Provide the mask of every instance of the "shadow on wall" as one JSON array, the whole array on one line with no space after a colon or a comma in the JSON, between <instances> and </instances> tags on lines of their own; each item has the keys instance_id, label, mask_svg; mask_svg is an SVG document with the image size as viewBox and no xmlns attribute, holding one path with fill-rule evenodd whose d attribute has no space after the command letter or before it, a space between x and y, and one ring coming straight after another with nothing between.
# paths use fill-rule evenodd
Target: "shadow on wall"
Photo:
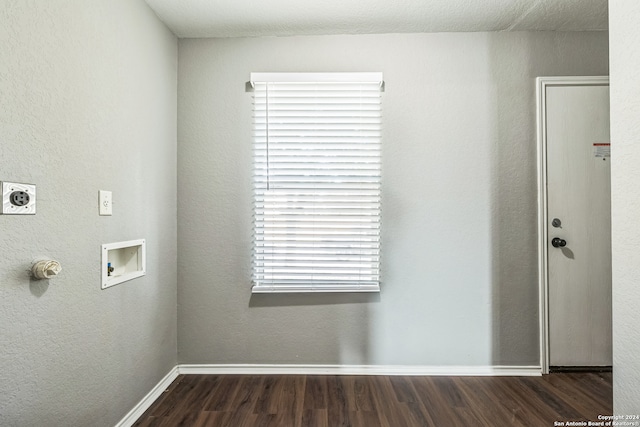
<instances>
[{"instance_id":1,"label":"shadow on wall","mask_svg":"<svg viewBox=\"0 0 640 427\"><path fill-rule=\"evenodd\" d=\"M527 40L519 40L491 34L489 44L490 71L495 83L497 130L492 159L491 236L492 258L492 364L497 365L526 365L535 366L539 364L538 335L537 232L537 196L535 78L542 63L553 64L557 58L543 58L540 47L549 43L532 42L528 33L521 36Z\"/></svg>"},{"instance_id":2,"label":"shadow on wall","mask_svg":"<svg viewBox=\"0 0 640 427\"><path fill-rule=\"evenodd\" d=\"M38 280L31 278L30 279L29 286L31 294L39 298L40 297L48 290L49 284L49 280Z\"/></svg>"},{"instance_id":3,"label":"shadow on wall","mask_svg":"<svg viewBox=\"0 0 640 427\"><path fill-rule=\"evenodd\" d=\"M366 365L372 362L370 351L370 304L381 302L380 293L306 293L282 294L252 294L248 304L250 308L260 310L262 318L269 324L268 318L275 317L284 322L289 321L285 312L290 311L294 315L289 319L297 319L298 323L293 329L287 328L288 333L284 334L280 331L273 331L268 335L270 340L277 340L276 345L288 349L289 361L282 361L278 363L311 363L343 365ZM305 313L304 317L299 315L301 308Z\"/></svg>"},{"instance_id":4,"label":"shadow on wall","mask_svg":"<svg viewBox=\"0 0 640 427\"><path fill-rule=\"evenodd\" d=\"M298 293L284 294L280 293L276 298L270 294L252 294L249 304L249 308L260 307L306 306L329 305L375 303L380 302L380 293L346 293L342 294L330 293Z\"/></svg>"}]
</instances>

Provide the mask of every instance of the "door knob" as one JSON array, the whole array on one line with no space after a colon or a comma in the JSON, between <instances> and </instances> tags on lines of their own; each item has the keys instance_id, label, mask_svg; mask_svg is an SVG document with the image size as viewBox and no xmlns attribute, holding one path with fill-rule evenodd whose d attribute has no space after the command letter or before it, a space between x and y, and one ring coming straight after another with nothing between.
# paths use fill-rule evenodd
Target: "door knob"
<instances>
[{"instance_id":1,"label":"door knob","mask_svg":"<svg viewBox=\"0 0 640 427\"><path fill-rule=\"evenodd\" d=\"M563 239L556 237L554 237L551 242L553 247L559 248L560 247L565 247L566 245L566 241Z\"/></svg>"}]
</instances>

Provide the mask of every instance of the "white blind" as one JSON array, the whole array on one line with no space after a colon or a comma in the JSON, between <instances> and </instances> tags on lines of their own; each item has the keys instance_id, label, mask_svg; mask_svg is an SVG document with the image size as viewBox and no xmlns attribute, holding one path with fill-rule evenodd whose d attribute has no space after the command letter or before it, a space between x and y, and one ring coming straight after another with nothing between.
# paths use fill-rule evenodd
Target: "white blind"
<instances>
[{"instance_id":1,"label":"white blind","mask_svg":"<svg viewBox=\"0 0 640 427\"><path fill-rule=\"evenodd\" d=\"M254 179L254 223L253 292L379 291L380 231L381 73L283 73L254 73L251 80L254 90Z\"/></svg>"}]
</instances>

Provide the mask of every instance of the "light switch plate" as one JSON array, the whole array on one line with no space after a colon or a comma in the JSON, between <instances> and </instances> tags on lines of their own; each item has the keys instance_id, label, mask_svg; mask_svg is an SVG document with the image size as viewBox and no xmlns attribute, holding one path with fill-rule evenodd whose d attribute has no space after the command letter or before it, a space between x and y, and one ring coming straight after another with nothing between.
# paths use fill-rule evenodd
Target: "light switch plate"
<instances>
[{"instance_id":1,"label":"light switch plate","mask_svg":"<svg viewBox=\"0 0 640 427\"><path fill-rule=\"evenodd\" d=\"M99 215L104 216L108 216L112 215L112 191L107 191L99 190Z\"/></svg>"},{"instance_id":2,"label":"light switch plate","mask_svg":"<svg viewBox=\"0 0 640 427\"><path fill-rule=\"evenodd\" d=\"M5 182L1 182L2 196L2 204L0 213L7 215L32 215L36 214L36 186L32 184Z\"/></svg>"}]
</instances>

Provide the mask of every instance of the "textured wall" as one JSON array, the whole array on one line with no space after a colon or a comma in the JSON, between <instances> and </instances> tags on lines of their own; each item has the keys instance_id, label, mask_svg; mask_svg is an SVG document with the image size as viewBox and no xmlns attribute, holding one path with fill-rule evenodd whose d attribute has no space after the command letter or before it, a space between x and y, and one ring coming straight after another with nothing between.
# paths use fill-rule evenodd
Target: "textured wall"
<instances>
[{"instance_id":1,"label":"textured wall","mask_svg":"<svg viewBox=\"0 0 640 427\"><path fill-rule=\"evenodd\" d=\"M610 21L612 30L610 35L611 55L611 125L612 151L612 252L613 274L613 332L614 380L614 411L618 414L640 414L640 332L640 228L639 224L640 212L640 125L640 84L637 71L640 67L640 30L637 24L640 19L640 3L634 0L610 1Z\"/></svg>"},{"instance_id":2,"label":"textured wall","mask_svg":"<svg viewBox=\"0 0 640 427\"><path fill-rule=\"evenodd\" d=\"M339 36L236 39L184 39L179 41L178 104L178 282L178 360L183 363L295 363L433 365L538 365L538 325L536 151L534 77L548 75L602 75L608 72L607 33L544 33L540 32ZM251 94L244 91L251 71L383 71L387 89L383 96L383 289L380 295L251 295Z\"/></svg>"},{"instance_id":3,"label":"textured wall","mask_svg":"<svg viewBox=\"0 0 640 427\"><path fill-rule=\"evenodd\" d=\"M177 41L142 0L84 0L8 1L0 3L0 179L37 184L38 195L36 216L0 216L0 426L113 426L176 364L176 131ZM146 237L148 275L103 291L100 287L100 244ZM48 282L29 280L30 261L41 256L58 259L64 268L60 276ZM100 189L114 191L114 216L98 217L97 194Z\"/></svg>"}]
</instances>

